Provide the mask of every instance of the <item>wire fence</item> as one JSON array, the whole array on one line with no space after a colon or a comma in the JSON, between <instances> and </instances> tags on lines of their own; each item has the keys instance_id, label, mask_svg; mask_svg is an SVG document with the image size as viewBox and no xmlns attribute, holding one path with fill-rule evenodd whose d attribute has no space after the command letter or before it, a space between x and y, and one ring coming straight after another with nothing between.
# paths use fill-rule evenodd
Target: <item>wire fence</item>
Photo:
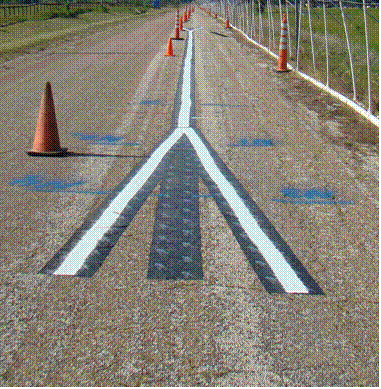
<instances>
[{"instance_id":1,"label":"wire fence","mask_svg":"<svg viewBox=\"0 0 381 389\"><path fill-rule=\"evenodd\" d=\"M350 99L356 104L366 110L369 115L379 116L379 23L378 2L370 0L218 0L203 5L211 12L219 15L224 19L228 18L232 25L242 31L250 38L274 54L278 54L282 17L284 13L287 17L288 53L288 62L295 69L304 73Z\"/></svg>"}]
</instances>

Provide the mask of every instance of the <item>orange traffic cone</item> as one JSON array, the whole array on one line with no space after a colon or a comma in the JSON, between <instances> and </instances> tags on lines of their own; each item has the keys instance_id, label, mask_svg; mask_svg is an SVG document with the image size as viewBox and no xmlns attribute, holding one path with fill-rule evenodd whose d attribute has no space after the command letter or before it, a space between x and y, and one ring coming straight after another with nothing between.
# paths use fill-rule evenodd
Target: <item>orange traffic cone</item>
<instances>
[{"instance_id":1,"label":"orange traffic cone","mask_svg":"<svg viewBox=\"0 0 381 389\"><path fill-rule=\"evenodd\" d=\"M174 56L173 51L172 38L169 38L167 46L167 50L165 54L165 56Z\"/></svg>"},{"instance_id":2,"label":"orange traffic cone","mask_svg":"<svg viewBox=\"0 0 381 389\"><path fill-rule=\"evenodd\" d=\"M230 25L229 18L227 18L225 24L225 29L231 28L230 27Z\"/></svg>"},{"instance_id":3,"label":"orange traffic cone","mask_svg":"<svg viewBox=\"0 0 381 389\"><path fill-rule=\"evenodd\" d=\"M180 32L179 25L179 9L177 8L176 20L175 24L174 37L173 39L178 40L180 40L179 30Z\"/></svg>"},{"instance_id":4,"label":"orange traffic cone","mask_svg":"<svg viewBox=\"0 0 381 389\"><path fill-rule=\"evenodd\" d=\"M283 17L281 25L281 31L280 42L279 51L278 66L276 70L278 72L286 72L290 70L288 69L287 68L287 21L286 14L283 14Z\"/></svg>"},{"instance_id":5,"label":"orange traffic cone","mask_svg":"<svg viewBox=\"0 0 381 389\"><path fill-rule=\"evenodd\" d=\"M59 138L56 120L54 104L50 83L48 81L46 84L44 93L42 97L40 107L32 150L28 151L28 154L33 156L37 155L46 156L56 156L61 155L67 152L67 149L61 148Z\"/></svg>"},{"instance_id":6,"label":"orange traffic cone","mask_svg":"<svg viewBox=\"0 0 381 389\"><path fill-rule=\"evenodd\" d=\"M179 31L184 31L183 26L183 20L181 16L180 15L179 22Z\"/></svg>"},{"instance_id":7,"label":"orange traffic cone","mask_svg":"<svg viewBox=\"0 0 381 389\"><path fill-rule=\"evenodd\" d=\"M180 40L179 29L179 28L177 25L174 30L174 35L173 39L178 40Z\"/></svg>"},{"instance_id":8,"label":"orange traffic cone","mask_svg":"<svg viewBox=\"0 0 381 389\"><path fill-rule=\"evenodd\" d=\"M187 14L188 13L184 12L183 16L183 20L184 24L188 19L187 18Z\"/></svg>"}]
</instances>

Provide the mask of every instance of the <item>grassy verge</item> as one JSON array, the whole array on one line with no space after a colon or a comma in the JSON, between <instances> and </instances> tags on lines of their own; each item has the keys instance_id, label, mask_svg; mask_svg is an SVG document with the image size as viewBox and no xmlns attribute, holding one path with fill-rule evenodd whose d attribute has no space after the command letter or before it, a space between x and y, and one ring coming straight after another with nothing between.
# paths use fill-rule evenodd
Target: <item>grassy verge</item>
<instances>
[{"instance_id":1,"label":"grassy verge","mask_svg":"<svg viewBox=\"0 0 381 389\"><path fill-rule=\"evenodd\" d=\"M90 7L85 5L77 8L64 6L42 10L32 15L24 16L20 19L16 20L12 17L0 21L0 61L8 60L16 56L20 53L34 49L38 50L46 47L54 41L59 41L73 35L79 35L104 28L110 25L120 23L134 16L148 15L159 12L163 12L163 10L159 11L142 6L117 6L113 7L101 6Z\"/></svg>"},{"instance_id":2,"label":"grassy verge","mask_svg":"<svg viewBox=\"0 0 381 389\"><path fill-rule=\"evenodd\" d=\"M353 91L351 73L346 39L340 9L330 8L327 12L328 47L329 53L329 85L337 91L353 99ZM323 10L319 8L312 8L311 14L316 67L314 69L311 45L309 21L307 11L302 15L299 57L299 70L315 78L325 84L327 79L325 37ZM363 10L346 8L345 12L347 16L346 20L353 60L357 100L368 108L368 84ZM368 24L371 76L372 112L377 115L379 111L379 38L378 13L378 9L367 9L368 17ZM278 53L280 29L280 16L278 7L272 7L276 41L272 42L273 37L272 32L270 34L270 48L273 52ZM293 11L289 13L289 20L292 49L289 60L292 65L296 67L295 34L295 15ZM269 47L269 13L266 9L262 15L264 35L261 39L261 43ZM254 15L256 20L258 25L258 15ZM283 6L282 12L286 12ZM256 34L258 36L258 26Z\"/></svg>"}]
</instances>

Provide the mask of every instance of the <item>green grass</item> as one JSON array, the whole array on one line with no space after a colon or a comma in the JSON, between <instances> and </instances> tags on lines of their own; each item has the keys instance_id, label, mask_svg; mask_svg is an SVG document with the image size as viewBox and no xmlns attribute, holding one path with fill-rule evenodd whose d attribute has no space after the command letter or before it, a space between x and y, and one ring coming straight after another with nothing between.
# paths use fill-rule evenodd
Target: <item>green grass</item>
<instances>
[{"instance_id":1,"label":"green grass","mask_svg":"<svg viewBox=\"0 0 381 389\"><path fill-rule=\"evenodd\" d=\"M100 28L115 23L121 22L135 15L146 13L147 7L137 7L125 6L107 7L97 6L91 7L85 6L78 8L62 6L48 9L32 15L25 16L19 20L15 20L14 16L1 21L3 25L0 29L0 57L7 59L14 57L18 51L24 51L34 47L39 48L47 46L53 40L58 40L73 34L80 34L87 31Z\"/></svg>"},{"instance_id":2,"label":"green grass","mask_svg":"<svg viewBox=\"0 0 381 389\"><path fill-rule=\"evenodd\" d=\"M327 12L327 24L329 55L329 85L334 89L350 98L353 98L353 90L347 44L340 9L330 8ZM299 61L299 69L317 79L325 84L327 76L324 20L322 8L312 8L311 14L315 54L316 69L314 70L311 46L308 14L306 9L302 16ZM344 11L347 16L346 20L354 66L357 100L367 107L368 103L367 93L368 89L365 34L363 10L346 8ZM379 25L371 16L378 19L378 9L367 9L368 16L367 20L368 24L369 44L371 63L371 84L373 113L378 114L379 104ZM291 28L291 40L292 46L290 62L295 67L296 59L295 44L296 40L295 31L295 12L289 12L289 24ZM275 28L275 40L274 47L269 47L277 53L279 45L280 25L279 7L273 7L273 16ZM267 9L263 14L264 39L260 42L267 47L269 42L268 15ZM281 12L285 12L284 6Z\"/></svg>"},{"instance_id":3,"label":"green grass","mask_svg":"<svg viewBox=\"0 0 381 389\"><path fill-rule=\"evenodd\" d=\"M4 28L8 25L23 22L29 20L40 20L58 18L67 18L71 19L75 18L79 15L90 12L118 14L139 14L147 12L148 8L147 6L137 0L136 5L132 5L110 6L106 4L104 5L86 5L88 4L71 5L67 3L60 6L48 6L44 9L41 5L35 14L28 15L24 14L8 15L4 16L2 11L0 11L0 27Z\"/></svg>"}]
</instances>

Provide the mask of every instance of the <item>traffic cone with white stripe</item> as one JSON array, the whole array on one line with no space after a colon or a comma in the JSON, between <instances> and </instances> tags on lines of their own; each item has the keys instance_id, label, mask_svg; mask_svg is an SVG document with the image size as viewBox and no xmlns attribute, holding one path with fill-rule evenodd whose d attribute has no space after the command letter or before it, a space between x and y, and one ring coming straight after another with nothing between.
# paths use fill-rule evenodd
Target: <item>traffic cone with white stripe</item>
<instances>
[{"instance_id":1,"label":"traffic cone with white stripe","mask_svg":"<svg viewBox=\"0 0 381 389\"><path fill-rule=\"evenodd\" d=\"M28 154L34 156L59 156L65 154L67 150L60 147L60 143L56 120L54 103L51 89L51 85L48 81L46 84L44 93L42 97L40 107L32 150L28 151Z\"/></svg>"},{"instance_id":2,"label":"traffic cone with white stripe","mask_svg":"<svg viewBox=\"0 0 381 389\"><path fill-rule=\"evenodd\" d=\"M281 31L280 42L279 51L278 66L276 70L278 72L285 72L290 71L287 67L287 21L286 14L283 14L283 17L281 25Z\"/></svg>"},{"instance_id":3,"label":"traffic cone with white stripe","mask_svg":"<svg viewBox=\"0 0 381 389\"><path fill-rule=\"evenodd\" d=\"M231 28L229 19L229 15L228 8L226 8L226 18L225 25L225 29L227 29Z\"/></svg>"},{"instance_id":4,"label":"traffic cone with white stripe","mask_svg":"<svg viewBox=\"0 0 381 389\"><path fill-rule=\"evenodd\" d=\"M179 9L177 8L176 20L174 34L174 38L172 39L179 40L180 40L179 30L180 32L179 25Z\"/></svg>"},{"instance_id":5,"label":"traffic cone with white stripe","mask_svg":"<svg viewBox=\"0 0 381 389\"><path fill-rule=\"evenodd\" d=\"M184 31L183 26L183 21L182 16L180 16L179 21L179 31Z\"/></svg>"}]
</instances>

